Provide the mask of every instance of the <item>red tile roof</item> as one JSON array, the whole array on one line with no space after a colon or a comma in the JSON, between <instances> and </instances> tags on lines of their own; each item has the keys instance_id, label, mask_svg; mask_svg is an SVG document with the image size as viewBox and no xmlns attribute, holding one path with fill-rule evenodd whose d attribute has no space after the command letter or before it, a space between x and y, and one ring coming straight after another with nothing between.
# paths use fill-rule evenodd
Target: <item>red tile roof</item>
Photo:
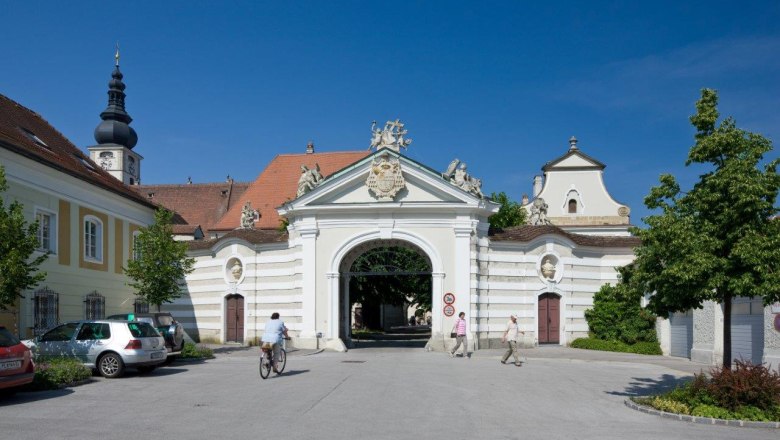
<instances>
[{"instance_id":1,"label":"red tile roof","mask_svg":"<svg viewBox=\"0 0 780 440\"><path fill-rule=\"evenodd\" d=\"M155 204L142 197L104 170L38 114L0 93L0 147L31 159L54 169L148 207L157 208Z\"/></svg>"},{"instance_id":2,"label":"red tile roof","mask_svg":"<svg viewBox=\"0 0 780 440\"><path fill-rule=\"evenodd\" d=\"M182 233L186 230L193 234L198 224L205 233L220 220L225 213L234 206L249 186L250 182L235 182L231 180L226 182L199 184L176 184L142 185L133 187L140 195L163 206L177 214L173 219L174 226L174 233ZM189 225L189 228L175 225Z\"/></svg>"},{"instance_id":3,"label":"red tile roof","mask_svg":"<svg viewBox=\"0 0 780 440\"><path fill-rule=\"evenodd\" d=\"M606 236L586 235L569 233L556 226L550 225L540 226L525 225L496 230L490 230L488 238L492 241L505 241L528 242L543 235L550 234L564 236L580 246L609 247L635 247L641 245L641 238L633 236Z\"/></svg>"},{"instance_id":4,"label":"red tile roof","mask_svg":"<svg viewBox=\"0 0 780 440\"><path fill-rule=\"evenodd\" d=\"M251 207L260 212L260 218L255 224L255 228L273 229L278 228L281 221L276 209L285 202L296 198L298 182L301 174L301 164L313 169L315 164L319 164L321 174L326 177L362 159L368 155L369 151L354 151L350 152L334 152L303 154L285 154L277 155L265 169L221 219L211 230L226 231L240 227L241 212L244 205L247 201L251 201Z\"/></svg>"}]
</instances>

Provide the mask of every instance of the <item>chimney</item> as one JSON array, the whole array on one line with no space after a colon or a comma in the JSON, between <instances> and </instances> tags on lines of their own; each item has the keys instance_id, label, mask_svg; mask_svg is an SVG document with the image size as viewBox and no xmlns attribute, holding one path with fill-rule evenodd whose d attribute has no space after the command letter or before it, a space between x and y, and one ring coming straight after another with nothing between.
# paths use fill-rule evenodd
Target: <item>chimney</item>
<instances>
[{"instance_id":1,"label":"chimney","mask_svg":"<svg viewBox=\"0 0 780 440\"><path fill-rule=\"evenodd\" d=\"M306 154L313 154L314 152L314 145L313 141L309 141L307 144L306 149Z\"/></svg>"},{"instance_id":2,"label":"chimney","mask_svg":"<svg viewBox=\"0 0 780 440\"><path fill-rule=\"evenodd\" d=\"M534 177L533 184L533 197L536 198L540 193L542 189L543 185L543 177L539 175L538 175Z\"/></svg>"},{"instance_id":3,"label":"chimney","mask_svg":"<svg viewBox=\"0 0 780 440\"><path fill-rule=\"evenodd\" d=\"M529 198L527 194L523 194L522 196L521 203L523 205L527 205L529 202Z\"/></svg>"}]
</instances>

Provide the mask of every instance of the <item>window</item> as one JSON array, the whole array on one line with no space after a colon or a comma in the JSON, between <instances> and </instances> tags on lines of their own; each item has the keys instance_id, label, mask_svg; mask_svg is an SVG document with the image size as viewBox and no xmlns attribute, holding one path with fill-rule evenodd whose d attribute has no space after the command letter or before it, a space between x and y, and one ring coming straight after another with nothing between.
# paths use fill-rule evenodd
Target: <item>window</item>
<instances>
[{"instance_id":1,"label":"window","mask_svg":"<svg viewBox=\"0 0 780 440\"><path fill-rule=\"evenodd\" d=\"M39 250L43 251L47 251L51 253L56 253L56 215L50 212L40 210L36 210L36 220L38 223L39 227L37 235L39 246Z\"/></svg>"},{"instance_id":2,"label":"window","mask_svg":"<svg viewBox=\"0 0 780 440\"><path fill-rule=\"evenodd\" d=\"M85 319L92 320L103 319L105 315L105 298L100 294L96 290L86 296L84 303L85 303Z\"/></svg>"},{"instance_id":3,"label":"window","mask_svg":"<svg viewBox=\"0 0 780 440\"><path fill-rule=\"evenodd\" d=\"M568 203L568 213L577 213L577 202L575 199L571 199Z\"/></svg>"},{"instance_id":4,"label":"window","mask_svg":"<svg viewBox=\"0 0 780 440\"><path fill-rule=\"evenodd\" d=\"M148 313L149 311L149 303L141 299L136 299L134 303L134 313Z\"/></svg>"},{"instance_id":5,"label":"window","mask_svg":"<svg viewBox=\"0 0 780 440\"><path fill-rule=\"evenodd\" d=\"M133 231L132 242L132 259L135 260L139 260L141 257L141 249L139 239L140 232L139 231L135 231L134 233Z\"/></svg>"},{"instance_id":6,"label":"window","mask_svg":"<svg viewBox=\"0 0 780 440\"><path fill-rule=\"evenodd\" d=\"M34 323L33 328L33 332L35 336L41 335L48 329L54 326L58 323L58 293L57 293L45 287L33 293L33 317Z\"/></svg>"},{"instance_id":7,"label":"window","mask_svg":"<svg viewBox=\"0 0 780 440\"><path fill-rule=\"evenodd\" d=\"M69 341L73 336L79 324L74 322L75 323L69 323L58 326L42 335L40 339L42 341Z\"/></svg>"},{"instance_id":8,"label":"window","mask_svg":"<svg viewBox=\"0 0 780 440\"><path fill-rule=\"evenodd\" d=\"M137 338L144 337L158 337L160 336L156 329L149 324L144 322L131 322L127 324L129 329L132 336Z\"/></svg>"},{"instance_id":9,"label":"window","mask_svg":"<svg viewBox=\"0 0 780 440\"><path fill-rule=\"evenodd\" d=\"M107 323L83 323L76 339L84 341L110 339L111 334L110 329L110 325Z\"/></svg>"},{"instance_id":10,"label":"window","mask_svg":"<svg viewBox=\"0 0 780 440\"><path fill-rule=\"evenodd\" d=\"M98 262L102 262L102 233L103 227L102 222L96 218L91 216L86 216L84 222L84 259Z\"/></svg>"}]
</instances>

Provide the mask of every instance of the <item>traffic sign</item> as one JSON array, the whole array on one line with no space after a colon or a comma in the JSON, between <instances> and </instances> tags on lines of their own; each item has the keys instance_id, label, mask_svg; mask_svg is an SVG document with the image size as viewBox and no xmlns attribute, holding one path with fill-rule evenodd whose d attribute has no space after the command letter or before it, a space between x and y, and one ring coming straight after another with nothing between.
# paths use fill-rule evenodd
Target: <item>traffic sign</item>
<instances>
[{"instance_id":1,"label":"traffic sign","mask_svg":"<svg viewBox=\"0 0 780 440\"><path fill-rule=\"evenodd\" d=\"M454 315L455 311L454 305L448 304L444 306L443 311L443 312L445 316L450 317Z\"/></svg>"},{"instance_id":2,"label":"traffic sign","mask_svg":"<svg viewBox=\"0 0 780 440\"><path fill-rule=\"evenodd\" d=\"M444 303L448 305L453 304L455 301L455 295L452 293L449 292L445 294L443 298Z\"/></svg>"}]
</instances>

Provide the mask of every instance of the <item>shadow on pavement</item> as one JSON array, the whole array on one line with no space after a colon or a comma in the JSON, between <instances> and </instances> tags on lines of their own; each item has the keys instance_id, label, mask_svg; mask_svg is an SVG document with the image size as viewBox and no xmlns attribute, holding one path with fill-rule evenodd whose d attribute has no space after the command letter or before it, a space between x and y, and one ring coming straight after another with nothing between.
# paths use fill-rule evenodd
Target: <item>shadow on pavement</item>
<instances>
[{"instance_id":1,"label":"shadow on pavement","mask_svg":"<svg viewBox=\"0 0 780 440\"><path fill-rule=\"evenodd\" d=\"M0 394L0 407L25 403L44 400L65 396L73 393L74 391L68 388L62 388L64 389L41 391L18 391L17 393L9 395L7 394Z\"/></svg>"},{"instance_id":2,"label":"shadow on pavement","mask_svg":"<svg viewBox=\"0 0 780 440\"><path fill-rule=\"evenodd\" d=\"M660 379L646 378L632 378L635 382L630 382L624 391L606 391L607 394L630 397L644 396L648 395L663 394L676 388L691 380L691 377L680 377L668 374L663 374Z\"/></svg>"},{"instance_id":3,"label":"shadow on pavement","mask_svg":"<svg viewBox=\"0 0 780 440\"><path fill-rule=\"evenodd\" d=\"M359 340L353 339L352 343L349 349L372 348L424 348L428 341L428 339L422 340Z\"/></svg>"},{"instance_id":4,"label":"shadow on pavement","mask_svg":"<svg viewBox=\"0 0 780 440\"><path fill-rule=\"evenodd\" d=\"M280 376L284 377L291 376L308 373L311 370L305 369L307 370L287 370L283 372Z\"/></svg>"}]
</instances>

